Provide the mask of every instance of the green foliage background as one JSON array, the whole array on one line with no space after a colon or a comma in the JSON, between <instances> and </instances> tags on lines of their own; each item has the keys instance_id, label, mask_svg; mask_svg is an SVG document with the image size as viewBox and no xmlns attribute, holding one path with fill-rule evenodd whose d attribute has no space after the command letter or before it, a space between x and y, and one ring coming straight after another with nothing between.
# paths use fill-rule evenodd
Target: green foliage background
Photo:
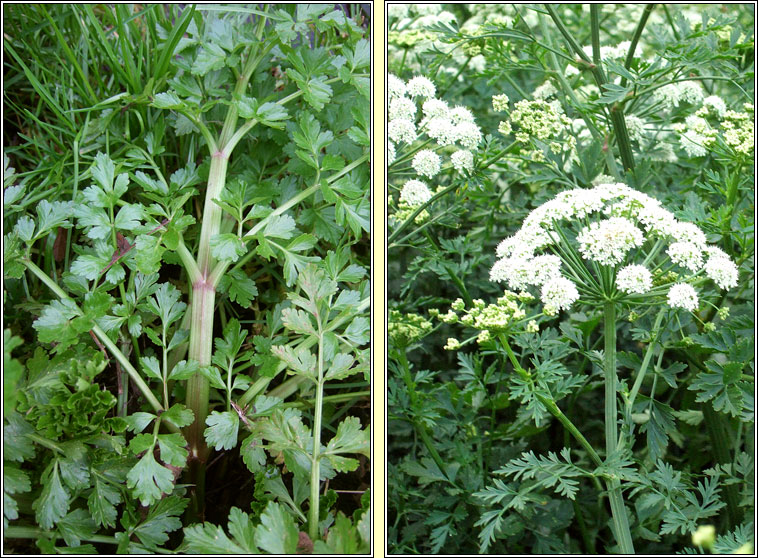
<instances>
[{"instance_id":1,"label":"green foliage background","mask_svg":"<svg viewBox=\"0 0 758 558\"><path fill-rule=\"evenodd\" d=\"M357 5L13 5L4 6L4 367L4 552L85 553L221 552L226 553L365 552L369 542L370 424L368 351L370 79L369 21ZM196 285L187 263L202 244L200 233L215 138L230 140L227 113L240 131L231 148L225 189L209 205L223 209L220 234L209 240L213 258L229 266L217 287L212 364L203 368L187 357L190 294ZM185 385L200 373L210 381L210 413L199 432L211 448L203 516L187 507L194 490L186 475L194 467L184 430L195 420ZM293 350L301 359L316 344L319 348L319 377L284 358ZM311 538L305 536L310 484L315 484L318 507ZM250 60L259 55L247 89L234 92ZM321 435L320 475L310 482L312 458ZM305 313L292 310L305 300Z\"/></svg>"}]
</instances>

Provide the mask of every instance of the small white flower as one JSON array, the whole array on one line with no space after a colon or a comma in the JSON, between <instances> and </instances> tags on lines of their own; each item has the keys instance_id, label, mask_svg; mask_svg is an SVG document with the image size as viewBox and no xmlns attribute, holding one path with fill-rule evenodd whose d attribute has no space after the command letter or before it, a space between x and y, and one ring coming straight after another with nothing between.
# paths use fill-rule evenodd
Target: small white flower
<instances>
[{"instance_id":1,"label":"small white flower","mask_svg":"<svg viewBox=\"0 0 758 558\"><path fill-rule=\"evenodd\" d=\"M387 164L390 165L394 162L396 158L395 147L393 143L392 142L388 142L387 155Z\"/></svg>"},{"instance_id":2,"label":"small white flower","mask_svg":"<svg viewBox=\"0 0 758 558\"><path fill-rule=\"evenodd\" d=\"M463 150L459 150L451 155L451 162L456 171L460 172L469 171L473 170L474 161L473 154L469 151Z\"/></svg>"},{"instance_id":3,"label":"small white flower","mask_svg":"<svg viewBox=\"0 0 758 558\"><path fill-rule=\"evenodd\" d=\"M444 347L445 350L455 350L460 349L462 345L461 344L457 339L453 338L448 338L447 341L446 345Z\"/></svg>"},{"instance_id":4,"label":"small white flower","mask_svg":"<svg viewBox=\"0 0 758 558\"><path fill-rule=\"evenodd\" d=\"M702 230L695 224L687 222L677 222L670 230L669 234L678 242L688 242L697 245L702 250L706 247L706 237Z\"/></svg>"},{"instance_id":5,"label":"small white flower","mask_svg":"<svg viewBox=\"0 0 758 558\"><path fill-rule=\"evenodd\" d=\"M462 122L467 122L474 123L475 121L474 116L468 108L461 106L457 106L449 111L449 116L453 124L458 124Z\"/></svg>"},{"instance_id":6,"label":"small white flower","mask_svg":"<svg viewBox=\"0 0 758 558\"><path fill-rule=\"evenodd\" d=\"M689 242L674 242L667 248L667 253L673 262L696 273L702 266L702 251L696 244Z\"/></svg>"},{"instance_id":7,"label":"small white flower","mask_svg":"<svg viewBox=\"0 0 758 558\"><path fill-rule=\"evenodd\" d=\"M482 135L480 129L474 122L462 121L455 126L455 131L457 135L457 140L460 144L462 146L468 149L473 149L482 141Z\"/></svg>"},{"instance_id":8,"label":"small white flower","mask_svg":"<svg viewBox=\"0 0 758 558\"><path fill-rule=\"evenodd\" d=\"M738 282L738 268L727 255L722 256L711 256L707 261L704 267L706 275L711 279L722 289L728 289L736 286Z\"/></svg>"},{"instance_id":9,"label":"small white flower","mask_svg":"<svg viewBox=\"0 0 758 558\"><path fill-rule=\"evenodd\" d=\"M498 127L498 131L504 135L509 135L512 131L512 126L509 121L501 121Z\"/></svg>"},{"instance_id":10,"label":"small white flower","mask_svg":"<svg viewBox=\"0 0 758 558\"><path fill-rule=\"evenodd\" d=\"M496 95L492 97L492 101L493 109L497 112L506 112L509 108L509 100L508 96L504 94L499 94L501 95Z\"/></svg>"},{"instance_id":11,"label":"small white flower","mask_svg":"<svg viewBox=\"0 0 758 558\"><path fill-rule=\"evenodd\" d=\"M531 260L530 265L532 276L528 279L528 283L534 285L541 285L552 279L560 276L561 261L559 257L551 254L537 256Z\"/></svg>"},{"instance_id":12,"label":"small white flower","mask_svg":"<svg viewBox=\"0 0 758 558\"><path fill-rule=\"evenodd\" d=\"M707 245L703 247L703 252L709 256L709 257L714 258L720 257L730 259L728 255L721 249L716 246Z\"/></svg>"},{"instance_id":13,"label":"small white flower","mask_svg":"<svg viewBox=\"0 0 758 558\"><path fill-rule=\"evenodd\" d=\"M693 311L696 310L699 304L698 296L694 288L690 285L686 283L677 283L670 288L668 293L667 300L670 307L677 308L683 308L689 311Z\"/></svg>"},{"instance_id":14,"label":"small white flower","mask_svg":"<svg viewBox=\"0 0 758 558\"><path fill-rule=\"evenodd\" d=\"M579 298L579 293L574 283L563 277L559 276L551 279L544 284L541 291L541 299L547 310L568 310L573 303Z\"/></svg>"},{"instance_id":15,"label":"small white flower","mask_svg":"<svg viewBox=\"0 0 758 558\"><path fill-rule=\"evenodd\" d=\"M632 264L619 270L616 279L616 285L618 289L626 293L632 293L643 294L651 289L652 285L652 275L648 269L641 265Z\"/></svg>"},{"instance_id":16,"label":"small white flower","mask_svg":"<svg viewBox=\"0 0 758 558\"><path fill-rule=\"evenodd\" d=\"M428 136L436 141L438 145L443 146L453 145L456 141L458 136L456 128L448 118L432 118L426 125L426 132Z\"/></svg>"},{"instance_id":17,"label":"small white flower","mask_svg":"<svg viewBox=\"0 0 758 558\"><path fill-rule=\"evenodd\" d=\"M396 76L392 74L388 74L388 91L390 99L404 96L406 92L406 86L404 82Z\"/></svg>"},{"instance_id":18,"label":"small white flower","mask_svg":"<svg viewBox=\"0 0 758 558\"><path fill-rule=\"evenodd\" d=\"M388 124L388 134L390 139L395 143L404 142L410 144L416 139L416 130L413 121L405 119L396 119L390 121Z\"/></svg>"},{"instance_id":19,"label":"small white flower","mask_svg":"<svg viewBox=\"0 0 758 558\"><path fill-rule=\"evenodd\" d=\"M644 241L643 233L628 219L620 217L613 217L609 219L593 223L588 227L584 227L577 237L580 251L585 259L595 261L603 265L615 265L623 261L627 254L632 248L641 246Z\"/></svg>"},{"instance_id":20,"label":"small white flower","mask_svg":"<svg viewBox=\"0 0 758 558\"><path fill-rule=\"evenodd\" d=\"M505 258L498 261L493 265L490 274L490 280L497 282L506 282L511 289L518 290L524 290L530 283L530 279L532 278L531 261L527 259L513 256L515 257Z\"/></svg>"},{"instance_id":21,"label":"small white flower","mask_svg":"<svg viewBox=\"0 0 758 558\"><path fill-rule=\"evenodd\" d=\"M429 99L423 103L422 110L425 117L429 119L436 118L441 118L448 119L449 117L450 110L446 102L438 99Z\"/></svg>"},{"instance_id":22,"label":"small white flower","mask_svg":"<svg viewBox=\"0 0 758 558\"><path fill-rule=\"evenodd\" d=\"M715 112L721 118L725 113L727 109L726 105L724 101L721 97L714 95L706 97L703 101L703 106L709 109L709 111Z\"/></svg>"},{"instance_id":23,"label":"small white flower","mask_svg":"<svg viewBox=\"0 0 758 558\"><path fill-rule=\"evenodd\" d=\"M704 92L702 87L699 83L692 81L687 81L678 83L679 99L694 105L700 104L704 98Z\"/></svg>"},{"instance_id":24,"label":"small white flower","mask_svg":"<svg viewBox=\"0 0 758 558\"><path fill-rule=\"evenodd\" d=\"M548 80L534 90L533 95L534 99L546 100L558 93L558 91L552 83Z\"/></svg>"},{"instance_id":25,"label":"small white flower","mask_svg":"<svg viewBox=\"0 0 758 558\"><path fill-rule=\"evenodd\" d=\"M704 145L703 138L700 134L692 130L687 130L680 136L680 144L689 157L702 157L707 155L708 151Z\"/></svg>"},{"instance_id":26,"label":"small white flower","mask_svg":"<svg viewBox=\"0 0 758 558\"><path fill-rule=\"evenodd\" d=\"M625 122L627 127L629 138L633 141L641 141L646 136L644 125L644 121L638 117L634 115L625 115Z\"/></svg>"},{"instance_id":27,"label":"small white flower","mask_svg":"<svg viewBox=\"0 0 758 558\"><path fill-rule=\"evenodd\" d=\"M412 121L415 117L417 109L416 105L413 101L406 97L398 97L390 100L389 109L389 120L391 121L397 119L403 119Z\"/></svg>"},{"instance_id":28,"label":"small white flower","mask_svg":"<svg viewBox=\"0 0 758 558\"><path fill-rule=\"evenodd\" d=\"M651 232L656 235L667 235L671 234L679 224L673 214L659 205L652 204L642 206L639 211L637 217L644 227L647 232Z\"/></svg>"},{"instance_id":29,"label":"small white flower","mask_svg":"<svg viewBox=\"0 0 758 558\"><path fill-rule=\"evenodd\" d=\"M440 172L441 161L440 157L434 151L428 150L421 150L413 157L412 166L418 174L429 178L433 177Z\"/></svg>"},{"instance_id":30,"label":"small white flower","mask_svg":"<svg viewBox=\"0 0 758 558\"><path fill-rule=\"evenodd\" d=\"M653 95L654 100L661 103L665 109L669 109L676 107L678 107L680 99L680 90L676 83L666 85L654 90Z\"/></svg>"},{"instance_id":31,"label":"small white flower","mask_svg":"<svg viewBox=\"0 0 758 558\"><path fill-rule=\"evenodd\" d=\"M412 97L419 96L429 98L433 98L436 91L436 87L428 78L421 76L417 76L408 81L406 88L407 94Z\"/></svg>"},{"instance_id":32,"label":"small white flower","mask_svg":"<svg viewBox=\"0 0 758 558\"><path fill-rule=\"evenodd\" d=\"M410 180L406 182L401 191L400 197L400 201L411 207L414 207L422 204L428 201L433 195L426 184L418 180Z\"/></svg>"}]
</instances>

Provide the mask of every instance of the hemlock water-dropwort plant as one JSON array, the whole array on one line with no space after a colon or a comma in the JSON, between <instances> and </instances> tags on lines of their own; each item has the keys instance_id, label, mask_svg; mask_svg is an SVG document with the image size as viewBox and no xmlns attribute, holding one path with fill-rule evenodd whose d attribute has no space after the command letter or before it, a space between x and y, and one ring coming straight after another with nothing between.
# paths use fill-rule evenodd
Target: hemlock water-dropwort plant
<instances>
[{"instance_id":1,"label":"hemlock water-dropwort plant","mask_svg":"<svg viewBox=\"0 0 758 558\"><path fill-rule=\"evenodd\" d=\"M523 387L513 395L525 397L529 406L540 406L560 420L590 456L596 467L608 470L599 475L606 483L618 547L622 553L634 553L628 515L624 505L622 480L638 486L645 485L639 476L617 468L628 467L630 430L618 432L617 400L620 395L624 403L623 414L629 420L649 367L650 349L638 370L632 388L621 390L617 375L616 336L620 311L630 307L636 310L659 308L649 340L651 349L657 341L663 319L677 319L676 310L696 312L701 305L697 289L714 285L721 290L733 288L738 284L738 268L720 248L706 243L706 236L696 225L678 220L654 198L618 183L565 191L530 212L520 229L497 246L498 258L490 271L490 279L522 292L532 287L539 291L543 315L549 318L583 305L602 308L604 326L602 364L605 387L605 458L604 462L575 425L558 408L555 401L568 393L557 384L549 382L538 366L532 373L522 367L510 346L509 337L518 332L527 320L526 332L535 332L538 315L528 317L517 302L529 300L529 293L518 295L508 290L496 305L484 306L484 301L474 301L474 307L459 319L462 323L480 331L477 340L480 344L495 338L506 352ZM529 451L495 473L537 479L541 484L573 499L576 492L576 482L559 479L583 474L572 465L569 450L563 450L563 463L551 454L544 462ZM443 321L456 322L464 304L458 300L447 315L439 316ZM702 518L713 516L723 504L706 505L705 501L696 516ZM493 538L490 520L482 520L484 549ZM457 349L462 345L452 338L445 348ZM544 478L539 471L552 466L552 476ZM478 494L485 500L495 497L487 489ZM708 490L715 493L718 480L714 479Z\"/></svg>"},{"instance_id":2,"label":"hemlock water-dropwort plant","mask_svg":"<svg viewBox=\"0 0 758 558\"><path fill-rule=\"evenodd\" d=\"M389 307L430 324L404 351L407 367L391 338L388 362L389 552L404 553L591 554L621 551L624 511L636 553L701 552L706 538L689 536L708 524L716 527L713 547L724 553L750 547L753 537L754 416L753 183L748 117L731 118L730 147L722 123L728 110L748 114L754 95L752 9L659 5L496 5L456 4L419 8L389 5L388 69L404 83L419 75L433 81L436 98L469 108L483 133L472 173L428 176L437 169L429 157L424 175L407 163L408 175L388 173L393 204L407 180L421 181L419 220L390 221L390 233L406 225L389 243ZM615 308L616 383L605 383L605 305L573 276L555 247L543 245L522 261L503 262L495 269L514 283L489 281L493 266L510 255L496 255L496 245L520 228L529 212L565 191L622 183L675 211L675 222L696 224L706 242L654 233L625 209L557 221L574 253L569 263L584 265L595 282L612 285ZM603 409L606 385L613 385L618 414L606 422ZM615 423L618 452L606 452L606 425ZM452 191L439 198L436 188L457 181ZM444 168L449 160L442 148L434 148ZM416 123L422 117L420 101L416 103ZM596 269L615 269L609 278ZM417 424L425 425L429 445ZM617 240L606 247L605 235Z\"/></svg>"},{"instance_id":3,"label":"hemlock water-dropwort plant","mask_svg":"<svg viewBox=\"0 0 758 558\"><path fill-rule=\"evenodd\" d=\"M370 376L368 362L370 288L367 269L370 204L370 47L366 17L357 5L300 4L265 6L12 6L5 44L10 78L21 85L11 104L22 128L4 157L5 362L16 362L5 382L4 450L5 543L28 554L28 538L44 553L83 552L230 554L361 553L368 551L370 518L368 404ZM52 74L73 85L62 88Z\"/></svg>"}]
</instances>

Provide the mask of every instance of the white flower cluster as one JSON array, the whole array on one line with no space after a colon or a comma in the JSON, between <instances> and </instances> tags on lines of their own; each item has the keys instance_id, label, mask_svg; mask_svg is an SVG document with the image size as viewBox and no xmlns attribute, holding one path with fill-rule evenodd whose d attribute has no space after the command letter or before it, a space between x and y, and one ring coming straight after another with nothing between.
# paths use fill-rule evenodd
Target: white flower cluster
<instances>
[{"instance_id":1,"label":"white flower cluster","mask_svg":"<svg viewBox=\"0 0 758 558\"><path fill-rule=\"evenodd\" d=\"M409 180L404 185L401 191L400 198L400 202L410 207L414 207L422 204L428 201L433 195L429 188L424 182L417 180Z\"/></svg>"},{"instance_id":2,"label":"white flower cluster","mask_svg":"<svg viewBox=\"0 0 758 558\"><path fill-rule=\"evenodd\" d=\"M683 308L689 311L693 311L697 309L699 305L698 295L694 288L690 285L686 283L677 283L670 288L666 298L669 305L674 308Z\"/></svg>"},{"instance_id":3,"label":"white flower cluster","mask_svg":"<svg viewBox=\"0 0 758 558\"><path fill-rule=\"evenodd\" d=\"M705 118L695 114L687 117L684 124L675 124L673 128L681 134L680 140L680 144L690 157L706 156L709 148L715 143L718 134L716 130L712 129Z\"/></svg>"},{"instance_id":4,"label":"white flower cluster","mask_svg":"<svg viewBox=\"0 0 758 558\"><path fill-rule=\"evenodd\" d=\"M631 249L642 245L644 241L644 236L642 231L636 227L632 221L623 217L612 217L608 219L591 223L589 227L584 227L577 237L580 252L585 259L597 262L602 265L613 266L622 262Z\"/></svg>"},{"instance_id":5,"label":"white flower cluster","mask_svg":"<svg viewBox=\"0 0 758 558\"><path fill-rule=\"evenodd\" d=\"M506 112L509 108L509 97L505 94L498 95L493 95L492 100L493 109L497 112Z\"/></svg>"},{"instance_id":6,"label":"white flower cluster","mask_svg":"<svg viewBox=\"0 0 758 558\"><path fill-rule=\"evenodd\" d=\"M648 269L641 265L631 264L619 270L616 280L617 287L623 292L630 294L634 293L643 294L649 291L652 287L652 274Z\"/></svg>"},{"instance_id":7,"label":"white flower cluster","mask_svg":"<svg viewBox=\"0 0 758 558\"><path fill-rule=\"evenodd\" d=\"M625 58L631 45L631 41L623 41L615 46L600 46L600 59L620 59ZM593 47L590 45L583 47L583 50L590 59L593 59Z\"/></svg>"},{"instance_id":8,"label":"white flower cluster","mask_svg":"<svg viewBox=\"0 0 758 558\"><path fill-rule=\"evenodd\" d=\"M547 80L541 85L536 88L533 93L533 98L540 100L546 100L554 96L558 93L558 89L554 86L550 80Z\"/></svg>"},{"instance_id":9,"label":"white flower cluster","mask_svg":"<svg viewBox=\"0 0 758 558\"><path fill-rule=\"evenodd\" d=\"M678 123L673 126L674 130L680 134L679 143L689 157L701 157L707 155L713 148L720 137L727 146L733 150L736 154L750 156L754 151L754 129L753 104L745 104L745 112L738 112L731 110L727 110L725 102L719 96L711 96L704 99L701 108L691 115L687 116L684 123Z\"/></svg>"},{"instance_id":10,"label":"white flower cluster","mask_svg":"<svg viewBox=\"0 0 758 558\"><path fill-rule=\"evenodd\" d=\"M666 255L681 271L674 274L681 281L671 289L668 298L670 306L691 309L697 307L697 294L688 281L703 273L723 290L737 286L738 268L726 253L716 247L707 245L705 235L695 224L679 221L654 198L620 183L601 183L591 189L579 188L562 192L530 213L517 232L500 243L496 251L498 258L490 271L490 280L505 283L512 289L522 290L530 286L541 287L541 297L546 315L568 309L579 297L580 288L569 277L575 277L577 261L564 260L556 255L538 253L546 247L557 254L565 254L567 238L564 226L572 224L579 230L576 239L578 251L583 259L602 266L617 268L615 288L629 295L641 295L652 291L654 297L662 287L653 287L653 274L666 264L666 258L651 268L629 261L636 258L645 259L644 245L652 246L655 240L667 246ZM564 276L561 263L566 263L569 274ZM657 256L656 252L646 260L647 266Z\"/></svg>"},{"instance_id":11,"label":"white flower cluster","mask_svg":"<svg viewBox=\"0 0 758 558\"><path fill-rule=\"evenodd\" d=\"M451 155L451 162L454 168L459 172L470 172L474 166L474 160L473 155L470 151L460 150Z\"/></svg>"},{"instance_id":12,"label":"white flower cluster","mask_svg":"<svg viewBox=\"0 0 758 558\"><path fill-rule=\"evenodd\" d=\"M723 117L727 110L726 104L724 100L720 97L715 95L707 96L703 101L703 106L711 112L715 113L719 117Z\"/></svg>"},{"instance_id":13,"label":"white flower cluster","mask_svg":"<svg viewBox=\"0 0 758 558\"><path fill-rule=\"evenodd\" d=\"M653 92L653 99L658 102L662 103L663 107L668 110L679 106L679 102L686 102L695 105L700 104L704 99L704 93L702 87L699 83L692 81L685 81L683 82L671 83L657 89Z\"/></svg>"},{"instance_id":14,"label":"white flower cluster","mask_svg":"<svg viewBox=\"0 0 758 558\"><path fill-rule=\"evenodd\" d=\"M421 76L412 77L407 83L391 73L388 78L389 99L388 110L388 136L390 141L388 148L388 163L392 164L404 147L411 144L425 135L436 142L438 148L447 148L457 146L461 148L451 154L451 164L455 170L462 173L473 170L474 164L473 152L482 140L482 133L469 109L462 106L451 107L443 100L435 98L436 87L428 78ZM440 172L442 167L442 158L433 147L417 152L412 160L412 168L421 177L432 178Z\"/></svg>"},{"instance_id":15,"label":"white flower cluster","mask_svg":"<svg viewBox=\"0 0 758 558\"><path fill-rule=\"evenodd\" d=\"M476 341L480 343L491 339L491 335L505 332L517 325L525 318L526 314L520 304L534 299L527 293L517 293L505 290L503 295L498 298L496 303L487 305L482 299L474 299L472 308L466 309L462 299L458 299L452 303L450 310L445 314L441 314L437 317L445 323L454 323L458 322L481 331ZM455 350L461 346L456 339L448 339L448 346L444 347L449 350ZM560 302L562 298L556 287L556 299ZM526 327L533 330L537 324L531 322Z\"/></svg>"},{"instance_id":16,"label":"white flower cluster","mask_svg":"<svg viewBox=\"0 0 758 558\"><path fill-rule=\"evenodd\" d=\"M544 313L547 315L555 315L561 310L568 310L575 301L579 298L579 294L575 284L568 279L558 276L544 283L541 292L541 299L544 305Z\"/></svg>"},{"instance_id":17,"label":"white flower cluster","mask_svg":"<svg viewBox=\"0 0 758 558\"><path fill-rule=\"evenodd\" d=\"M417 173L417 174L431 178L440 172L441 165L441 158L434 151L428 150L421 150L413 157L412 166Z\"/></svg>"},{"instance_id":18,"label":"white flower cluster","mask_svg":"<svg viewBox=\"0 0 758 558\"><path fill-rule=\"evenodd\" d=\"M643 120L637 116L633 115L625 115L625 122L630 140L640 142L646 137L645 124Z\"/></svg>"}]
</instances>

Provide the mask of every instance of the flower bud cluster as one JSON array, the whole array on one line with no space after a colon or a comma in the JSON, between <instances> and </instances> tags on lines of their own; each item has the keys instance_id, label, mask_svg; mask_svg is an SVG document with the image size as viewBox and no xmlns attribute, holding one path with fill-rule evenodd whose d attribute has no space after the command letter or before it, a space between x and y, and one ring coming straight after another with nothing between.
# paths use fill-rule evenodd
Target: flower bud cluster
<instances>
[{"instance_id":1,"label":"flower bud cluster","mask_svg":"<svg viewBox=\"0 0 758 558\"><path fill-rule=\"evenodd\" d=\"M388 324L388 336L393 345L400 347L406 347L418 341L430 333L433 328L432 322L417 314L412 313L404 314L397 310L392 309L390 312Z\"/></svg>"},{"instance_id":2,"label":"flower bud cluster","mask_svg":"<svg viewBox=\"0 0 758 558\"><path fill-rule=\"evenodd\" d=\"M455 323L459 322L467 326L481 331L476 340L480 343L490 340L495 335L512 330L513 326L525 318L526 314L521 304L534 299L529 293L517 293L506 290L502 296L493 304L486 304L482 299L474 299L472 308L466 309L462 299L458 299L452 303L449 311L445 314L439 314L438 319L445 323ZM454 339L448 339L448 344L445 348L449 350L459 348L460 344ZM530 332L538 329L536 322L532 321L527 327Z\"/></svg>"}]
</instances>

